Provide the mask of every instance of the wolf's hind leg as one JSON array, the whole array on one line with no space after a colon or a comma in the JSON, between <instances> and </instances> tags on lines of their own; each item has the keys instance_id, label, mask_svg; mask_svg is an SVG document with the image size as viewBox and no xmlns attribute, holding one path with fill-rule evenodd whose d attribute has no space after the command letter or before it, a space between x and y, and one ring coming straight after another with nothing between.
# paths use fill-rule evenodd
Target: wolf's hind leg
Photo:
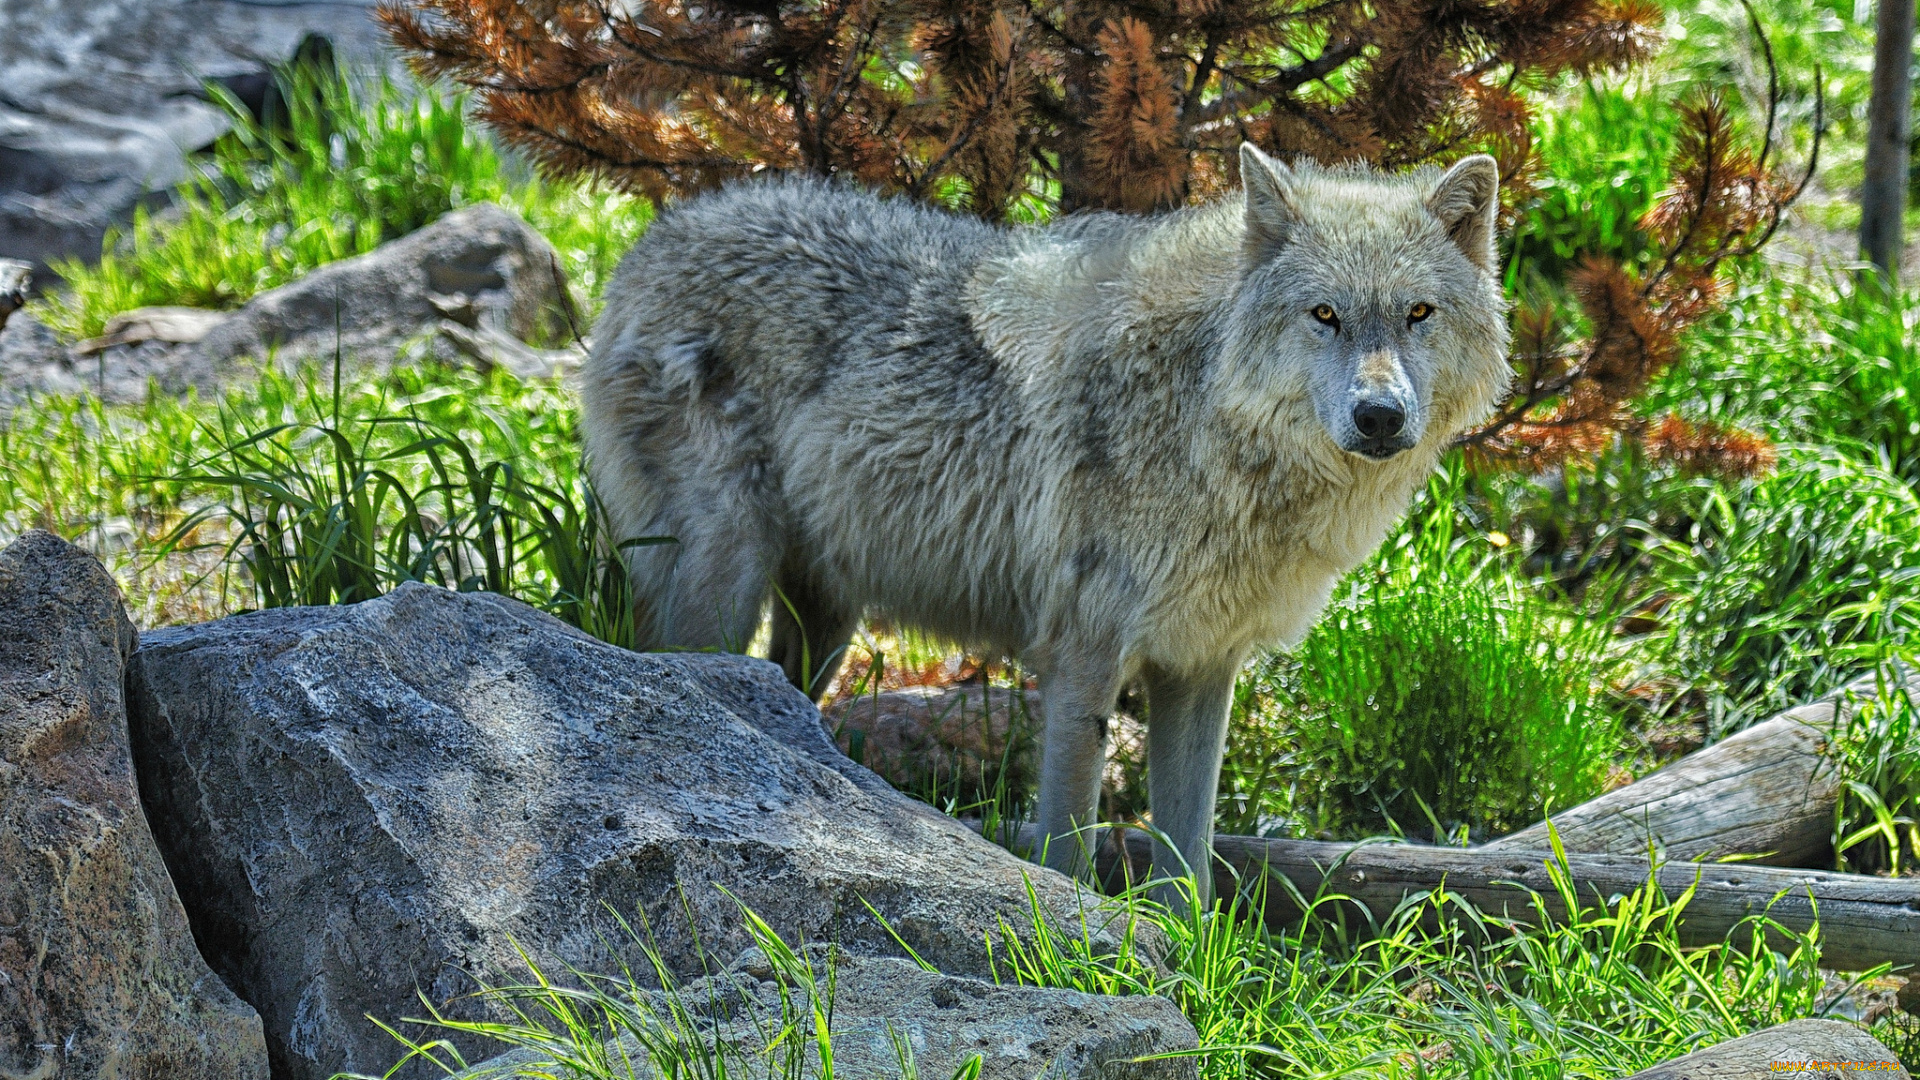
<instances>
[{"instance_id":1,"label":"wolf's hind leg","mask_svg":"<svg viewBox=\"0 0 1920 1080\"><path fill-rule=\"evenodd\" d=\"M770 660L781 665L791 683L816 703L829 688L843 661L856 621L824 596L799 573L789 573L776 583L772 602Z\"/></svg>"},{"instance_id":2,"label":"wolf's hind leg","mask_svg":"<svg viewBox=\"0 0 1920 1080\"><path fill-rule=\"evenodd\" d=\"M1096 850L1099 795L1108 746L1108 724L1119 690L1118 664L1104 661L1065 666L1043 678L1041 700L1044 726L1038 815L1041 836L1035 854L1043 857L1044 864L1078 879L1089 877L1092 853Z\"/></svg>"},{"instance_id":3,"label":"wolf's hind leg","mask_svg":"<svg viewBox=\"0 0 1920 1080\"><path fill-rule=\"evenodd\" d=\"M1212 872L1211 843L1218 784L1238 663L1229 663L1210 671L1178 675L1154 672L1146 678L1149 799L1155 836L1152 857L1153 877L1170 879L1192 874L1202 905L1210 901ZM1170 885L1158 886L1154 897L1171 906L1184 904L1184 898Z\"/></svg>"}]
</instances>

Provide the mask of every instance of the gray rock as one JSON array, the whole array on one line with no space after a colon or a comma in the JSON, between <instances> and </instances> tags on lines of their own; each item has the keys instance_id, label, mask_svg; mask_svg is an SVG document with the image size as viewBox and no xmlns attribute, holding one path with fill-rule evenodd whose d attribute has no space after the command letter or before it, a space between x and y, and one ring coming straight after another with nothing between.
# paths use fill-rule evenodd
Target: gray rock
<instances>
[{"instance_id":1,"label":"gray rock","mask_svg":"<svg viewBox=\"0 0 1920 1080\"><path fill-rule=\"evenodd\" d=\"M472 977L519 970L515 941L547 968L649 970L618 919L641 923L669 968L685 977L751 943L726 888L795 943L828 938L863 954L900 952L864 904L869 902L920 956L959 975L987 972L986 936L1028 920L1028 888L1053 913L1073 912L1082 897L1064 877L1021 862L844 759L824 736L817 711L768 663L734 656L635 654L602 644L510 599L412 585L353 607L275 610L149 634L128 668L131 719L144 799L208 959L263 1015L277 1079L308 1080L346 1069L377 1072L397 1057L395 1044L363 1018L419 1015L416 987L437 1003L473 989Z\"/></svg>"},{"instance_id":2,"label":"gray rock","mask_svg":"<svg viewBox=\"0 0 1920 1080\"><path fill-rule=\"evenodd\" d=\"M823 719L830 735L844 752L904 791L989 792L997 779L1011 792L1029 791L1037 779L1041 701L1038 690L995 687L971 680L946 686L913 686L837 699L823 708ZM1109 719L1110 751L1102 782L1107 796L1136 800L1144 789L1145 725L1130 713L1117 711Z\"/></svg>"},{"instance_id":3,"label":"gray rock","mask_svg":"<svg viewBox=\"0 0 1920 1080\"><path fill-rule=\"evenodd\" d=\"M257 362L270 358L289 371L303 362L330 361L337 346L350 364L380 368L422 359L510 368L523 377L558 377L575 361L574 351L533 349L522 342L561 331L571 302L552 248L544 238L510 211L486 202L447 214L432 224L362 255L323 266L288 285L257 295L234 313L175 308L146 308L114 317L101 338L68 347L28 313L17 314L0 332L0 410L31 394L91 392L110 402L139 402L156 386L166 392L212 394L257 371ZM450 341L449 330L491 347L475 355L453 343L438 352L415 353L402 348L412 340Z\"/></svg>"},{"instance_id":4,"label":"gray rock","mask_svg":"<svg viewBox=\"0 0 1920 1080\"><path fill-rule=\"evenodd\" d=\"M0 552L0 1075L11 1077L104 1077L245 1080L269 1075L261 1021L203 962L140 807L127 740L121 680L124 660L136 642L113 580L93 558L48 533L35 531Z\"/></svg>"},{"instance_id":5,"label":"gray rock","mask_svg":"<svg viewBox=\"0 0 1920 1080\"><path fill-rule=\"evenodd\" d=\"M76 364L76 358L51 329L27 311L15 312L0 329L0 417L30 395L73 394L95 387L94 372Z\"/></svg>"},{"instance_id":6,"label":"gray rock","mask_svg":"<svg viewBox=\"0 0 1920 1080\"><path fill-rule=\"evenodd\" d=\"M1759 1080L1788 1073L1823 1075L1869 1075L1890 1080L1912 1080L1894 1053L1856 1025L1837 1021L1808 1019L1782 1024L1694 1052L1631 1075L1627 1080ZM1877 1066L1847 1068L1843 1063L1882 1063Z\"/></svg>"},{"instance_id":7,"label":"gray rock","mask_svg":"<svg viewBox=\"0 0 1920 1080\"><path fill-rule=\"evenodd\" d=\"M823 719L841 749L892 783L909 790L924 788L973 790L986 786L994 774L1004 770L1009 790L1026 790L1035 778L1040 710L1038 692L986 685L976 680L949 686L915 686L843 698L823 708Z\"/></svg>"},{"instance_id":8,"label":"gray rock","mask_svg":"<svg viewBox=\"0 0 1920 1080\"><path fill-rule=\"evenodd\" d=\"M1155 996L1110 997L1065 990L1015 986L927 972L906 960L840 955L829 964L827 947L806 950L814 984L809 995L804 980L782 977L755 948L725 973L675 988L680 1014L693 1020L698 1030L672 1034L676 1010L664 994L650 993L642 999L657 1027L658 1044L684 1048L690 1057L724 1054L731 1075L817 1076L821 1073L808 1004L829 1004L833 1073L843 1080L897 1080L909 1062L921 1080L946 1080L978 1054L982 1080L1185 1080L1198 1075L1195 1056L1157 1057L1194 1049L1198 1041L1192 1025L1172 1002ZM455 1080L504 1080L511 1076L553 1076L551 1057L535 1050L514 1050L459 1073ZM666 1072L629 1037L622 1048L654 1077ZM803 1037L767 1052L769 1037L790 1026Z\"/></svg>"},{"instance_id":9,"label":"gray rock","mask_svg":"<svg viewBox=\"0 0 1920 1080\"><path fill-rule=\"evenodd\" d=\"M173 367L161 384L171 391L192 385L206 392L231 380L238 364L273 357L283 365L333 356L336 349L375 363L391 363L399 346L410 337L435 330L445 319L498 331L524 341L559 328L568 300L556 255L544 237L511 212L491 203L481 203L449 213L430 225L363 255L322 266L299 280L257 296L194 343L177 347Z\"/></svg>"},{"instance_id":10,"label":"gray rock","mask_svg":"<svg viewBox=\"0 0 1920 1080\"><path fill-rule=\"evenodd\" d=\"M0 259L0 329L4 326L11 314L23 306L28 298L33 280L32 265L17 260Z\"/></svg>"},{"instance_id":11,"label":"gray rock","mask_svg":"<svg viewBox=\"0 0 1920 1080\"><path fill-rule=\"evenodd\" d=\"M188 176L185 155L208 145L228 128L226 116L201 95L206 80L258 81L274 63L288 61L307 34L324 34L353 64L385 66L382 37L370 16L372 0L84 0L0 0L0 256L30 261L40 268L59 257L97 258L105 229L128 219L136 203L157 200Z\"/></svg>"}]
</instances>

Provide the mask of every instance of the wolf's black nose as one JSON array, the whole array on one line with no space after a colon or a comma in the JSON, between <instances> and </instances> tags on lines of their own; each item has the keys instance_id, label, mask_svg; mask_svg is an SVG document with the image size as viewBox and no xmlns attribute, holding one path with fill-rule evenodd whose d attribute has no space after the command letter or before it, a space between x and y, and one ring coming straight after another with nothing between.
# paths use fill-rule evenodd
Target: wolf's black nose
<instances>
[{"instance_id":1,"label":"wolf's black nose","mask_svg":"<svg viewBox=\"0 0 1920 1080\"><path fill-rule=\"evenodd\" d=\"M1381 440L1393 438L1400 434L1405 424L1405 413L1395 405L1372 401L1362 401L1353 408L1353 421L1357 432L1366 440Z\"/></svg>"}]
</instances>

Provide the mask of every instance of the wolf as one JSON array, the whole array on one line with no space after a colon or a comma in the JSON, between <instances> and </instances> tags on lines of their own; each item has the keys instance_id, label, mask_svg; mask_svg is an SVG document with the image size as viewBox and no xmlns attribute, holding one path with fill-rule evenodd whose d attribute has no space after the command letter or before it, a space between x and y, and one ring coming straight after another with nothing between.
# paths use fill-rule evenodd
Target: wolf
<instances>
[{"instance_id":1,"label":"wolf","mask_svg":"<svg viewBox=\"0 0 1920 1080\"><path fill-rule=\"evenodd\" d=\"M1336 582L1377 547L1452 440L1488 415L1512 378L1495 251L1498 168L1485 154L1400 175L1277 161L1250 144L1240 148L1241 192L1205 206L1145 218L1072 214L1043 227L1004 227L813 178L744 181L664 211L611 278L581 383L585 466L615 537L671 537L675 543L626 549L642 646L743 649L772 605L771 656L800 690L815 695L861 617L874 615L1022 663L1040 678L1043 722L1037 815L1047 864L1076 875L1089 869L1077 831L1095 822L1109 717L1121 692L1145 691L1154 875L1170 879L1192 871L1206 896L1216 792L1236 674L1254 649L1296 643L1323 609Z\"/></svg>"}]
</instances>

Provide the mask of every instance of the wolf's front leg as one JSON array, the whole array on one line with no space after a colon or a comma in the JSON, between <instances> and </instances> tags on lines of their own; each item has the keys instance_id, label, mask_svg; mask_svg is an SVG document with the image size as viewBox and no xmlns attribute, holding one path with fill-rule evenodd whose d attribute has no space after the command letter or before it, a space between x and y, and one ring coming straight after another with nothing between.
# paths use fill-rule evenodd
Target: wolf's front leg
<instances>
[{"instance_id":1,"label":"wolf's front leg","mask_svg":"<svg viewBox=\"0 0 1920 1080\"><path fill-rule=\"evenodd\" d=\"M1148 702L1148 756L1149 800L1155 833L1152 860L1154 878L1174 878L1192 873L1202 905L1210 901L1212 872L1211 843L1218 782L1238 664L1236 660L1213 670L1184 674L1149 673L1146 683ZM1154 898L1173 906L1184 906L1185 896L1168 884L1155 888Z\"/></svg>"},{"instance_id":2,"label":"wolf's front leg","mask_svg":"<svg viewBox=\"0 0 1920 1080\"><path fill-rule=\"evenodd\" d=\"M1107 750L1108 721L1119 690L1117 663L1085 663L1065 667L1042 678L1041 694L1044 728L1038 816L1041 835L1035 854L1048 866L1079 879L1089 878L1091 854L1097 849L1098 837L1091 827L1098 822L1098 803Z\"/></svg>"}]
</instances>

